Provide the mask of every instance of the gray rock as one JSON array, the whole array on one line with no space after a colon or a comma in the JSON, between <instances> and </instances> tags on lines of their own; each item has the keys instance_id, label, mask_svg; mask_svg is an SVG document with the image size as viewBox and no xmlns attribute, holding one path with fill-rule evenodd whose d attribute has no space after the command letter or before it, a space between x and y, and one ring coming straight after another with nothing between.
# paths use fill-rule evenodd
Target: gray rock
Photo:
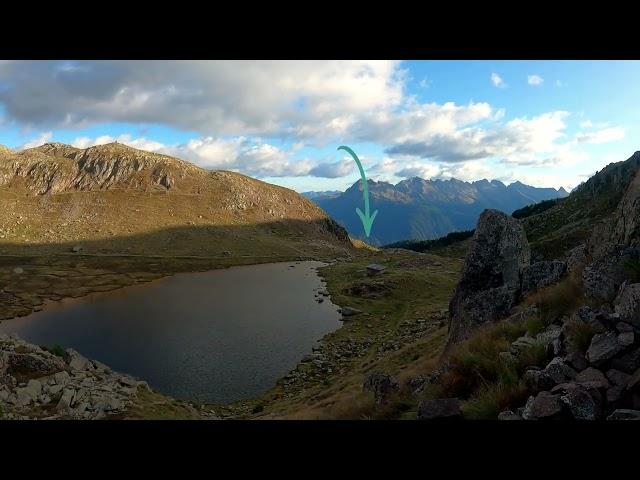
<instances>
[{"instance_id":1,"label":"gray rock","mask_svg":"<svg viewBox=\"0 0 640 480\"><path fill-rule=\"evenodd\" d=\"M64 411L69 410L74 400L75 394L75 390L71 389L65 389L56 407L56 410L60 411L60 410Z\"/></svg>"},{"instance_id":2,"label":"gray rock","mask_svg":"<svg viewBox=\"0 0 640 480\"><path fill-rule=\"evenodd\" d=\"M389 375L379 372L375 372L366 376L363 385L363 391L369 391L373 393L377 404L383 404L390 393L395 392L399 390L399 384L394 378Z\"/></svg>"},{"instance_id":3,"label":"gray rock","mask_svg":"<svg viewBox=\"0 0 640 480\"><path fill-rule=\"evenodd\" d=\"M556 417L560 415L562 411L562 404L560 400L560 395L555 395L543 390L536 396L530 396L524 408L523 415L522 415L525 420L548 419Z\"/></svg>"},{"instance_id":4,"label":"gray rock","mask_svg":"<svg viewBox=\"0 0 640 480\"><path fill-rule=\"evenodd\" d=\"M622 346L618 342L616 332L608 332L594 335L586 355L586 357L590 364L597 366L600 366L610 360L622 350Z\"/></svg>"},{"instance_id":5,"label":"gray rock","mask_svg":"<svg viewBox=\"0 0 640 480\"><path fill-rule=\"evenodd\" d=\"M551 389L557 383L542 370L532 369L527 369L522 376L522 380L529 390L533 392L537 392Z\"/></svg>"},{"instance_id":6,"label":"gray rock","mask_svg":"<svg viewBox=\"0 0 640 480\"><path fill-rule=\"evenodd\" d=\"M509 410L501 412L498 416L498 420L506 421L517 420L523 420L522 417L521 417L512 411L510 410Z\"/></svg>"},{"instance_id":7,"label":"gray rock","mask_svg":"<svg viewBox=\"0 0 640 480\"><path fill-rule=\"evenodd\" d=\"M575 371L579 372L587 368L588 364L583 354L579 352L573 352L565 356L565 362L571 366Z\"/></svg>"},{"instance_id":8,"label":"gray rock","mask_svg":"<svg viewBox=\"0 0 640 480\"><path fill-rule=\"evenodd\" d=\"M616 324L616 329L621 333L629 332L633 332L634 330L633 326L627 323L623 322L620 322Z\"/></svg>"},{"instance_id":9,"label":"gray rock","mask_svg":"<svg viewBox=\"0 0 640 480\"><path fill-rule=\"evenodd\" d=\"M23 274L24 272L23 268L19 267L17 267L13 269L13 273L17 275Z\"/></svg>"},{"instance_id":10,"label":"gray rock","mask_svg":"<svg viewBox=\"0 0 640 480\"><path fill-rule=\"evenodd\" d=\"M525 334L525 336L520 337L513 342L510 347L510 352L517 357L524 351L536 345L536 339Z\"/></svg>"},{"instance_id":11,"label":"gray rock","mask_svg":"<svg viewBox=\"0 0 640 480\"><path fill-rule=\"evenodd\" d=\"M341 311L342 315L342 316L347 317L354 316L363 313L362 311L355 308L349 307L342 307Z\"/></svg>"},{"instance_id":12,"label":"gray rock","mask_svg":"<svg viewBox=\"0 0 640 480\"><path fill-rule=\"evenodd\" d=\"M84 371L93 369L92 363L87 359L76 351L72 349L67 349L66 352L68 356L68 362L71 369L74 370Z\"/></svg>"},{"instance_id":13,"label":"gray rock","mask_svg":"<svg viewBox=\"0 0 640 480\"><path fill-rule=\"evenodd\" d=\"M83 251L83 247L79 245L76 245L72 247L72 252L75 253L79 253Z\"/></svg>"},{"instance_id":14,"label":"gray rock","mask_svg":"<svg viewBox=\"0 0 640 480\"><path fill-rule=\"evenodd\" d=\"M583 276L583 282L585 290L585 294L589 297L602 301L609 302L613 301L617 294L620 287L628 277L628 271L627 266L630 261L636 261L640 256L640 252L635 248L631 248L624 245L602 245L596 260L584 269Z\"/></svg>"},{"instance_id":15,"label":"gray rock","mask_svg":"<svg viewBox=\"0 0 640 480\"><path fill-rule=\"evenodd\" d=\"M609 382L604 374L599 370L592 367L589 367L577 375L574 380L577 383L590 383L597 388L601 388L605 389L610 386Z\"/></svg>"},{"instance_id":16,"label":"gray rock","mask_svg":"<svg viewBox=\"0 0 640 480\"><path fill-rule=\"evenodd\" d=\"M631 378L631 375L620 371L615 369L611 369L606 372L606 377L612 385L621 386L626 386Z\"/></svg>"},{"instance_id":17,"label":"gray rock","mask_svg":"<svg viewBox=\"0 0 640 480\"><path fill-rule=\"evenodd\" d=\"M584 389L578 387L571 389L566 393L560 397L560 401L567 406L573 418L577 420L597 420L599 412L599 407L589 393Z\"/></svg>"},{"instance_id":18,"label":"gray rock","mask_svg":"<svg viewBox=\"0 0 640 480\"><path fill-rule=\"evenodd\" d=\"M552 261L543 261L534 263L524 268L522 276L522 292L525 294L535 291L559 281L566 271L567 266L563 261L554 260Z\"/></svg>"},{"instance_id":19,"label":"gray rock","mask_svg":"<svg viewBox=\"0 0 640 480\"><path fill-rule=\"evenodd\" d=\"M58 372L54 374L54 378L55 384L60 385L65 385L69 382L70 378L70 377L67 371L61 371L63 372Z\"/></svg>"},{"instance_id":20,"label":"gray rock","mask_svg":"<svg viewBox=\"0 0 640 480\"><path fill-rule=\"evenodd\" d=\"M48 391L50 395L56 395L63 390L64 386L63 385L55 384L56 385L49 386Z\"/></svg>"},{"instance_id":21,"label":"gray rock","mask_svg":"<svg viewBox=\"0 0 640 480\"><path fill-rule=\"evenodd\" d=\"M522 224L517 220L497 210L486 210L481 213L472 241L472 245L466 258L461 278L449 306L450 324L449 345L466 338L473 329L485 323L507 315L517 300L523 271L530 264L530 250Z\"/></svg>"},{"instance_id":22,"label":"gray rock","mask_svg":"<svg viewBox=\"0 0 640 480\"><path fill-rule=\"evenodd\" d=\"M536 335L535 340L540 343L547 345L551 345L555 341L560 339L562 334L562 328L558 325L552 324Z\"/></svg>"},{"instance_id":23,"label":"gray rock","mask_svg":"<svg viewBox=\"0 0 640 480\"><path fill-rule=\"evenodd\" d=\"M633 374L640 366L640 347L634 350L619 356L613 359L612 363L612 367L616 369L624 372L629 374Z\"/></svg>"},{"instance_id":24,"label":"gray rock","mask_svg":"<svg viewBox=\"0 0 640 480\"><path fill-rule=\"evenodd\" d=\"M17 401L17 406L25 406L30 404L38 399L42 393L42 385L40 381L31 379L25 387L16 389Z\"/></svg>"},{"instance_id":25,"label":"gray rock","mask_svg":"<svg viewBox=\"0 0 640 480\"><path fill-rule=\"evenodd\" d=\"M461 414L459 400L456 398L440 398L442 399L425 400L421 401L418 407L418 420L422 420L461 419Z\"/></svg>"},{"instance_id":26,"label":"gray rock","mask_svg":"<svg viewBox=\"0 0 640 480\"><path fill-rule=\"evenodd\" d=\"M556 357L544 368L544 373L553 380L556 384L563 383L568 380L576 378L577 372L567 365L561 357Z\"/></svg>"},{"instance_id":27,"label":"gray rock","mask_svg":"<svg viewBox=\"0 0 640 480\"><path fill-rule=\"evenodd\" d=\"M587 259L586 252L586 248L585 244L582 244L569 251L566 262L568 272L572 272L581 270L585 266Z\"/></svg>"},{"instance_id":28,"label":"gray rock","mask_svg":"<svg viewBox=\"0 0 640 480\"><path fill-rule=\"evenodd\" d=\"M369 276L373 276L381 274L387 269L383 266L378 264L371 264L366 266L367 275Z\"/></svg>"},{"instance_id":29,"label":"gray rock","mask_svg":"<svg viewBox=\"0 0 640 480\"><path fill-rule=\"evenodd\" d=\"M30 353L24 353L6 352L4 358L2 367L7 374L12 375L17 372L28 371L32 376L37 378L44 377L65 369L66 365L59 357L52 356L43 356L42 354Z\"/></svg>"},{"instance_id":30,"label":"gray rock","mask_svg":"<svg viewBox=\"0 0 640 480\"><path fill-rule=\"evenodd\" d=\"M620 409L616 409L612 414L607 417L607 420L640 420L640 410Z\"/></svg>"},{"instance_id":31,"label":"gray rock","mask_svg":"<svg viewBox=\"0 0 640 480\"><path fill-rule=\"evenodd\" d=\"M625 349L633 345L635 339L633 331L627 331L618 334L617 340L622 349Z\"/></svg>"}]
</instances>

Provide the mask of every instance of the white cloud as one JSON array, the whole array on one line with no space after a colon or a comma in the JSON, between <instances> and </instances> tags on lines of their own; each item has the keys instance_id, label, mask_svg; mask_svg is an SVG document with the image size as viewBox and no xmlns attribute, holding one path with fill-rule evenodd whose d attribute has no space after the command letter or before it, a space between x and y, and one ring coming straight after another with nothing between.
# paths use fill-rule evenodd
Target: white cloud
<instances>
[{"instance_id":1,"label":"white cloud","mask_svg":"<svg viewBox=\"0 0 640 480\"><path fill-rule=\"evenodd\" d=\"M535 74L533 75L529 75L528 78L528 84L534 86L539 86L543 84L544 80L541 76Z\"/></svg>"},{"instance_id":2,"label":"white cloud","mask_svg":"<svg viewBox=\"0 0 640 480\"><path fill-rule=\"evenodd\" d=\"M431 83L428 77L424 77L419 83L419 86L424 89L429 88L431 84Z\"/></svg>"},{"instance_id":3,"label":"white cloud","mask_svg":"<svg viewBox=\"0 0 640 480\"><path fill-rule=\"evenodd\" d=\"M600 144L619 140L623 139L625 135L624 129L619 127L613 127L609 128L605 128L600 130L589 132L581 132L576 135L576 142L581 143Z\"/></svg>"},{"instance_id":4,"label":"white cloud","mask_svg":"<svg viewBox=\"0 0 640 480\"><path fill-rule=\"evenodd\" d=\"M506 87L506 83L503 80L496 72L492 73L490 78L492 83L495 87L502 88Z\"/></svg>"},{"instance_id":5,"label":"white cloud","mask_svg":"<svg viewBox=\"0 0 640 480\"><path fill-rule=\"evenodd\" d=\"M81 62L24 61L0 64L0 79L11 79L0 91L0 103L4 104L8 118L24 125L79 127L102 122L159 123L218 137L230 135L264 135L319 139L342 135L362 118L376 112L393 110L404 102L405 72L396 61L85 61Z\"/></svg>"},{"instance_id":6,"label":"white cloud","mask_svg":"<svg viewBox=\"0 0 640 480\"><path fill-rule=\"evenodd\" d=\"M497 123L483 127L475 126L461 126L453 123L444 128L424 131L420 137L416 135L410 138L422 138L420 141L407 140L403 142L397 142L386 151L390 155L404 155L431 159L438 162L453 163L499 157L510 163L523 164L533 164L543 160L540 156L558 151L559 146L556 142L564 136L565 122L568 112L556 111L530 118L517 118L503 124ZM486 112L484 118L491 118L491 114Z\"/></svg>"},{"instance_id":7,"label":"white cloud","mask_svg":"<svg viewBox=\"0 0 640 480\"><path fill-rule=\"evenodd\" d=\"M337 178L346 176L353 172L355 168L353 160L348 159L333 163L322 163L312 168L309 173L309 175L326 178Z\"/></svg>"},{"instance_id":8,"label":"white cloud","mask_svg":"<svg viewBox=\"0 0 640 480\"><path fill-rule=\"evenodd\" d=\"M28 141L15 150L20 150L37 147L51 141L53 134L51 131L43 132L37 137L33 139Z\"/></svg>"}]
</instances>

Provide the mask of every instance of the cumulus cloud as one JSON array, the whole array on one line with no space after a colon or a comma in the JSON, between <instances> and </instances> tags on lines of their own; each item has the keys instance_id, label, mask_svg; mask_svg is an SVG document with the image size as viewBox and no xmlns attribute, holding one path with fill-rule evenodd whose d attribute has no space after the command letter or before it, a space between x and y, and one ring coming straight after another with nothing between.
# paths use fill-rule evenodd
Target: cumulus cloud
<instances>
[{"instance_id":1,"label":"cumulus cloud","mask_svg":"<svg viewBox=\"0 0 640 480\"><path fill-rule=\"evenodd\" d=\"M353 160L343 160L335 163L322 163L312 168L309 173L312 176L328 178L339 178L348 175L353 172L355 168Z\"/></svg>"},{"instance_id":2,"label":"cumulus cloud","mask_svg":"<svg viewBox=\"0 0 640 480\"><path fill-rule=\"evenodd\" d=\"M399 61L89 61L75 62L39 61L0 61L0 103L6 121L21 126L37 127L46 133L22 146L33 146L51 139L51 129L63 126L69 128L104 122L126 122L134 124L160 124L197 133L185 144L167 145L152 139L127 135L76 138L73 145L84 147L116 140L141 149L162 152L189 160L205 168L233 170L260 177L315 175L333 179L354 172L351 160L325 163L299 155L302 148L326 145L332 142L369 142L385 147L385 157L375 163L375 174L409 176L481 175L485 160L492 159L507 167L556 165L575 162L581 157L576 146L618 140L625 135L621 128L583 123L581 132L567 139L566 111L551 111L532 117L504 120L505 112L484 102L454 103L422 103L405 91L408 76ZM286 149L264 142L259 138L278 138L293 147ZM508 86L495 71L490 78L495 87ZM528 84L540 85L545 81L538 75L528 75ZM429 79L423 78L419 85L426 89Z\"/></svg>"},{"instance_id":3,"label":"cumulus cloud","mask_svg":"<svg viewBox=\"0 0 640 480\"><path fill-rule=\"evenodd\" d=\"M579 143L583 143L600 144L623 139L625 135L624 129L619 127L611 127L589 132L581 132L576 135L576 141Z\"/></svg>"},{"instance_id":4,"label":"cumulus cloud","mask_svg":"<svg viewBox=\"0 0 640 480\"><path fill-rule=\"evenodd\" d=\"M323 137L340 134L360 115L395 107L403 101L404 71L393 61L86 61L81 62L25 61L0 64L0 100L10 118L24 125L73 127L102 122L160 123L215 136L256 134L307 137Z\"/></svg>"},{"instance_id":5,"label":"cumulus cloud","mask_svg":"<svg viewBox=\"0 0 640 480\"><path fill-rule=\"evenodd\" d=\"M494 73L491 74L491 81L494 86L500 88L506 87L506 84L501 77L501 76L494 72Z\"/></svg>"},{"instance_id":6,"label":"cumulus cloud","mask_svg":"<svg viewBox=\"0 0 640 480\"><path fill-rule=\"evenodd\" d=\"M535 74L533 75L528 75L528 84L534 86L539 86L543 84L544 80L541 76Z\"/></svg>"},{"instance_id":7,"label":"cumulus cloud","mask_svg":"<svg viewBox=\"0 0 640 480\"><path fill-rule=\"evenodd\" d=\"M492 157L504 157L509 161L515 163L534 162L539 154L556 150L557 146L555 142L564 135L563 130L567 127L564 120L569 112L557 111L530 118L517 118L505 123L495 123L486 127L455 128L455 124L449 128L423 135L422 141L409 141L398 143L386 150L389 155L398 154L428 158L441 162L453 163Z\"/></svg>"},{"instance_id":8,"label":"cumulus cloud","mask_svg":"<svg viewBox=\"0 0 640 480\"><path fill-rule=\"evenodd\" d=\"M32 139L26 142L16 150L21 150L36 147L48 142L52 140L53 134L50 130L47 132L42 132L39 136Z\"/></svg>"}]
</instances>

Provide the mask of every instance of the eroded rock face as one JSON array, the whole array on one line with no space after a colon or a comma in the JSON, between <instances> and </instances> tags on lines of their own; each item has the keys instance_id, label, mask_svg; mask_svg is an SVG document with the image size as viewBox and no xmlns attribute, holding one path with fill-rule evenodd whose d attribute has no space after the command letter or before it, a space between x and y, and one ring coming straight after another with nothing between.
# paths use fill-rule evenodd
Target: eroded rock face
<instances>
[{"instance_id":1,"label":"eroded rock face","mask_svg":"<svg viewBox=\"0 0 640 480\"><path fill-rule=\"evenodd\" d=\"M640 170L638 170L628 187L617 209L611 226L610 239L613 243L635 246L640 245Z\"/></svg>"},{"instance_id":2,"label":"eroded rock face","mask_svg":"<svg viewBox=\"0 0 640 480\"><path fill-rule=\"evenodd\" d=\"M497 210L484 210L479 219L470 251L467 256L461 278L449 307L450 317L450 326L449 343L457 342L467 337L470 332L478 326L506 315L518 299L523 271L530 263L530 248L523 228L520 222Z\"/></svg>"}]
</instances>

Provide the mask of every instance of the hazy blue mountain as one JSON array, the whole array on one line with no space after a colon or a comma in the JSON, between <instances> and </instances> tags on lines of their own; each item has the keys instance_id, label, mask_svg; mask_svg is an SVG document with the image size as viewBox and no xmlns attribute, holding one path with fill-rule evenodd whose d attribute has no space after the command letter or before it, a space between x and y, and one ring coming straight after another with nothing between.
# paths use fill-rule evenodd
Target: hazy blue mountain
<instances>
[{"instance_id":1,"label":"hazy blue mountain","mask_svg":"<svg viewBox=\"0 0 640 480\"><path fill-rule=\"evenodd\" d=\"M313 201L323 199L330 198L334 198L344 193L338 190L334 191L317 191L302 192L301 195Z\"/></svg>"},{"instance_id":2,"label":"hazy blue mountain","mask_svg":"<svg viewBox=\"0 0 640 480\"><path fill-rule=\"evenodd\" d=\"M400 182L396 185L385 182L368 181L371 206L371 211L379 210L369 238L365 238L361 222L355 211L356 206L363 210L363 202L361 181L356 182L343 193L326 195L322 192L307 192L303 195L315 202L340 224L346 228L352 237L364 239L375 245L383 245L402 240L414 239L423 240L438 238L454 231L473 229L480 214L485 208L494 208L510 214L515 210L543 200L566 197L568 193L564 189L538 188L516 182L508 185L496 180L483 180L472 182L464 182L456 179L444 180L426 180L415 177Z\"/></svg>"}]
</instances>

